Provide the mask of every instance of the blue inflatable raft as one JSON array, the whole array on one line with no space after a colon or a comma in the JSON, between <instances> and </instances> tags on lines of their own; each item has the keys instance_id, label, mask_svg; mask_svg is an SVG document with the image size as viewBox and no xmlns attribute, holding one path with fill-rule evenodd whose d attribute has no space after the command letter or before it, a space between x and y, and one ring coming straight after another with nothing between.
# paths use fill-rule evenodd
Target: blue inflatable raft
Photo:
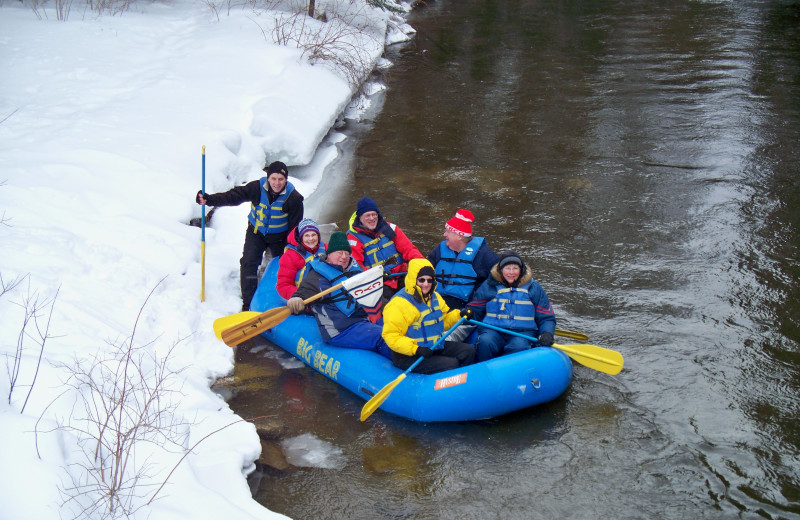
<instances>
[{"instance_id":1,"label":"blue inflatable raft","mask_svg":"<svg viewBox=\"0 0 800 520\"><path fill-rule=\"evenodd\" d=\"M430 375L410 374L395 388L381 406L380 410L410 419L423 422L480 420L491 418L554 400L566 390L572 378L572 360L560 350L548 347L537 348L461 368ZM348 389L366 401L403 372L382 356L366 350L333 347L323 342L313 316L291 316L262 335L301 360L316 371ZM251 310L260 312L285 305L285 301L275 292L278 261L274 258L268 266L251 303Z\"/></svg>"}]
</instances>

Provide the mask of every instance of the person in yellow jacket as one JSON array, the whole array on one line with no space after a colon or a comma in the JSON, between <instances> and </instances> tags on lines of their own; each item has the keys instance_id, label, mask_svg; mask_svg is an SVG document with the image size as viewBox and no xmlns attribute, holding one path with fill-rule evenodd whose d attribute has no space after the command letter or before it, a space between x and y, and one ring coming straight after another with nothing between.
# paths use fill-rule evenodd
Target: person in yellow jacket
<instances>
[{"instance_id":1,"label":"person in yellow jacket","mask_svg":"<svg viewBox=\"0 0 800 520\"><path fill-rule=\"evenodd\" d=\"M382 336L392 351L392 360L394 365L403 370L408 369L420 356L425 357L412 372L424 374L434 373L461 367L473 363L475 355L475 349L469 344L445 340L435 351L431 349L441 336L460 319L462 312L471 314L471 310L450 309L442 298L435 290L436 285L435 272L431 263L426 259L412 259L408 265L408 273L405 279L405 287L394 295L385 307L383 313L384 322Z\"/></svg>"}]
</instances>

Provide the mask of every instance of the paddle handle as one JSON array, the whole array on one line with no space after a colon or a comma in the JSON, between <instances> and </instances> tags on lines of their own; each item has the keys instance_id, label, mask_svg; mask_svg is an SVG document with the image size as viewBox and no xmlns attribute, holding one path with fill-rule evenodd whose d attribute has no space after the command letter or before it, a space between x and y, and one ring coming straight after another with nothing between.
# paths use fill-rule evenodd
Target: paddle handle
<instances>
[{"instance_id":1,"label":"paddle handle","mask_svg":"<svg viewBox=\"0 0 800 520\"><path fill-rule=\"evenodd\" d=\"M551 346L564 352L571 358L579 363L592 369L612 375L616 375L622 370L624 363L623 356L618 352L594 345L584 344L562 345L553 343ZM469 319L469 323L508 334L518 336L536 342L534 338L514 331L479 322Z\"/></svg>"},{"instance_id":2,"label":"paddle handle","mask_svg":"<svg viewBox=\"0 0 800 520\"><path fill-rule=\"evenodd\" d=\"M424 358L420 355L412 365L390 383L386 385L369 400L362 408L360 419L363 422L376 410L380 407L382 403L386 400L396 386L400 384L405 379L407 374L411 372ZM432 350L436 349L445 339L445 338L468 318L462 316L460 320L447 330L433 345Z\"/></svg>"},{"instance_id":3,"label":"paddle handle","mask_svg":"<svg viewBox=\"0 0 800 520\"><path fill-rule=\"evenodd\" d=\"M201 233L201 302L205 302L205 238L206 216L206 206L202 204ZM205 197L205 144L202 147L202 184L201 189L203 197Z\"/></svg>"},{"instance_id":4,"label":"paddle handle","mask_svg":"<svg viewBox=\"0 0 800 520\"><path fill-rule=\"evenodd\" d=\"M500 332L524 338L535 343L539 341L536 338L520 333L488 324L470 319L468 322L472 324L494 330Z\"/></svg>"},{"instance_id":5,"label":"paddle handle","mask_svg":"<svg viewBox=\"0 0 800 520\"><path fill-rule=\"evenodd\" d=\"M326 295L338 289L343 287L344 282L342 282L308 298L303 300L303 302L306 306L309 303L321 298Z\"/></svg>"},{"instance_id":6,"label":"paddle handle","mask_svg":"<svg viewBox=\"0 0 800 520\"><path fill-rule=\"evenodd\" d=\"M442 336L435 342L431 349L431 350L435 350L451 333L467 319L466 317L461 317L454 325L444 332ZM420 364L425 357L419 356L417 360L404 372L404 376L413 371L416 366Z\"/></svg>"}]
</instances>

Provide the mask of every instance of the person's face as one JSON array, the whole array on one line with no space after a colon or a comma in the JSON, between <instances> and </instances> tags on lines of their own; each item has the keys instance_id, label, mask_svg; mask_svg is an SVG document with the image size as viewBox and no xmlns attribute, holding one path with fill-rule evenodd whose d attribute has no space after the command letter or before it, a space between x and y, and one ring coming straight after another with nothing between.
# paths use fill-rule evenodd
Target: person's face
<instances>
[{"instance_id":1,"label":"person's face","mask_svg":"<svg viewBox=\"0 0 800 520\"><path fill-rule=\"evenodd\" d=\"M319 237L317 233L313 231L308 231L302 235L302 243L310 250L314 249L319 243Z\"/></svg>"},{"instance_id":2,"label":"person's face","mask_svg":"<svg viewBox=\"0 0 800 520\"><path fill-rule=\"evenodd\" d=\"M521 267L515 264L507 264L502 268L501 272L504 279L508 284L512 284L514 282L519 278L521 273Z\"/></svg>"},{"instance_id":3,"label":"person's face","mask_svg":"<svg viewBox=\"0 0 800 520\"><path fill-rule=\"evenodd\" d=\"M362 214L360 220L363 226L368 230L373 231L376 229L379 219L378 212L373 211L369 211Z\"/></svg>"},{"instance_id":4,"label":"person's face","mask_svg":"<svg viewBox=\"0 0 800 520\"><path fill-rule=\"evenodd\" d=\"M445 228L443 235L445 239L445 243L448 248L458 253L464 248L466 244L461 236Z\"/></svg>"},{"instance_id":5,"label":"person's face","mask_svg":"<svg viewBox=\"0 0 800 520\"><path fill-rule=\"evenodd\" d=\"M326 260L329 264L337 266L344 267L348 266L350 262L351 253L347 251L334 251L336 252L329 253Z\"/></svg>"},{"instance_id":6,"label":"person's face","mask_svg":"<svg viewBox=\"0 0 800 520\"><path fill-rule=\"evenodd\" d=\"M273 192L277 193L281 193L285 187L287 183L286 177L279 173L274 173L269 175L267 180Z\"/></svg>"},{"instance_id":7,"label":"person's face","mask_svg":"<svg viewBox=\"0 0 800 520\"><path fill-rule=\"evenodd\" d=\"M421 292L424 296L428 296L432 290L433 284L433 278L429 276L424 276L417 278L416 282L418 287L420 288Z\"/></svg>"}]
</instances>

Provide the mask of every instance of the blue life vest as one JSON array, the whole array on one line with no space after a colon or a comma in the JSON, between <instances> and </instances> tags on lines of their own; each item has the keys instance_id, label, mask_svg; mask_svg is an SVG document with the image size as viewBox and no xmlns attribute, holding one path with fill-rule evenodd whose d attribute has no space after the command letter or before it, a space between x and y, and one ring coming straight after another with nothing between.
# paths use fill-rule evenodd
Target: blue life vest
<instances>
[{"instance_id":1,"label":"blue life vest","mask_svg":"<svg viewBox=\"0 0 800 520\"><path fill-rule=\"evenodd\" d=\"M251 210L248 217L250 224L253 225L255 232L259 232L265 235L270 234L275 234L288 231L288 214L283 210L283 206L288 197L295 188L292 184L287 182L284 192L277 197L271 204L269 203L268 192L263 186L267 181L267 177L260 178L261 192L259 204L257 207L251 203Z\"/></svg>"},{"instance_id":2,"label":"blue life vest","mask_svg":"<svg viewBox=\"0 0 800 520\"><path fill-rule=\"evenodd\" d=\"M440 258L435 267L436 277L438 283L437 292L463 300L468 301L474 289L478 277L473 265L477 253L484 242L484 237L473 237L458 254L453 251L442 241L439 248Z\"/></svg>"},{"instance_id":3,"label":"blue life vest","mask_svg":"<svg viewBox=\"0 0 800 520\"><path fill-rule=\"evenodd\" d=\"M381 232L378 237L372 238L365 234L351 229L350 233L358 239L364 246L364 265L369 268L379 264L392 256L397 255L394 261L383 264L384 270L389 271L395 267L403 263L402 256L399 254L393 241Z\"/></svg>"},{"instance_id":4,"label":"blue life vest","mask_svg":"<svg viewBox=\"0 0 800 520\"><path fill-rule=\"evenodd\" d=\"M309 252L305 247L301 247L291 244L287 244L284 249L284 251L291 249L299 254L305 261L304 267L297 272L295 278L295 284L298 288L310 263L314 260L319 259L324 251L320 245L316 253Z\"/></svg>"},{"instance_id":5,"label":"blue life vest","mask_svg":"<svg viewBox=\"0 0 800 520\"><path fill-rule=\"evenodd\" d=\"M484 322L491 325L514 330L526 330L537 331L538 327L535 320L535 307L528 293L532 285L532 281L518 287L512 288L501 286L494 297L487 302Z\"/></svg>"},{"instance_id":6,"label":"blue life vest","mask_svg":"<svg viewBox=\"0 0 800 520\"><path fill-rule=\"evenodd\" d=\"M362 271L356 262L352 262L346 271L343 272L323 261L316 259L306 265L328 280L332 286L342 282L348 277L346 273L352 272L357 273ZM343 288L339 288L326 296L325 298L329 303L333 303L345 316L349 317L355 312L358 307L354 299Z\"/></svg>"},{"instance_id":7,"label":"blue life vest","mask_svg":"<svg viewBox=\"0 0 800 520\"><path fill-rule=\"evenodd\" d=\"M431 308L426 303L416 301L413 296L403 289L394 296L404 298L417 308L420 313L418 320L408 326L406 336L417 341L417 347L423 347L432 348L435 343L444 333L444 316L439 306L439 298L433 293L431 299Z\"/></svg>"}]
</instances>

